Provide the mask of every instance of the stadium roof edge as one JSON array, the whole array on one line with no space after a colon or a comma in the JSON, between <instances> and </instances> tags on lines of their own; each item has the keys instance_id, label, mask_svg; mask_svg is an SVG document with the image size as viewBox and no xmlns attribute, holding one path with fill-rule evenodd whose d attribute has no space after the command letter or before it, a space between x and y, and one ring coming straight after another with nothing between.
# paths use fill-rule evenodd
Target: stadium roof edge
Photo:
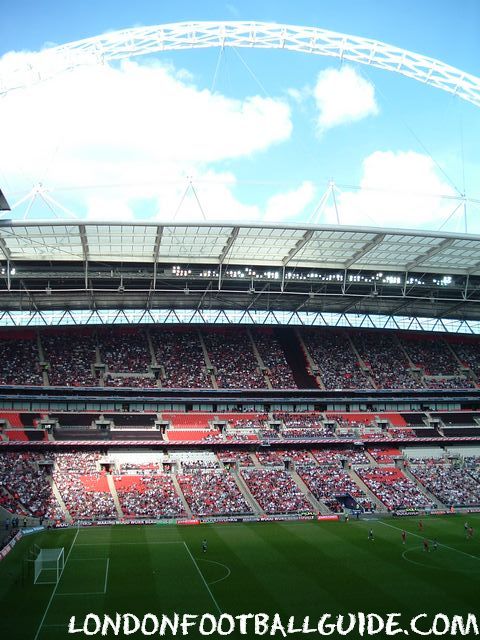
<instances>
[{"instance_id":1,"label":"stadium roof edge","mask_svg":"<svg viewBox=\"0 0 480 640\"><path fill-rule=\"evenodd\" d=\"M63 220L33 221L0 220L0 243L5 259L15 262L91 262L153 264L185 264L213 266L234 265L269 266L281 269L299 268L344 271L351 270L451 274L470 276L480 271L480 235L373 227L334 225L289 224L191 221L167 222Z\"/></svg>"},{"instance_id":2,"label":"stadium roof edge","mask_svg":"<svg viewBox=\"0 0 480 640\"><path fill-rule=\"evenodd\" d=\"M304 223L281 223L277 222L267 223L246 222L238 220L219 220L203 221L199 220L161 221L128 221L96 220L67 219L63 220L58 219L50 220L22 220L0 219L0 227L10 226L15 227L30 227L47 226L51 227L74 226L82 226L145 227L199 227L203 228L210 227L214 228L227 227L234 228L239 227L257 229L279 229L305 231L337 231L371 233L386 233L392 235L405 235L417 237L450 238L480 241L480 234L464 233L405 228L374 226L345 225L339 224L323 225Z\"/></svg>"}]
</instances>

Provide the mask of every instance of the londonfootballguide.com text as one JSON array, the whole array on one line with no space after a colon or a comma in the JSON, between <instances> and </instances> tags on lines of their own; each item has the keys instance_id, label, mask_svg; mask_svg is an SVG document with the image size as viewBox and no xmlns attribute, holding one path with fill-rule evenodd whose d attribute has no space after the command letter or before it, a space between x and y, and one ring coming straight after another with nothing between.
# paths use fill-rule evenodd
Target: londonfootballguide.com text
<instances>
[{"instance_id":1,"label":"londonfootballguide.com text","mask_svg":"<svg viewBox=\"0 0 480 640\"><path fill-rule=\"evenodd\" d=\"M420 613L408 620L402 619L402 614L398 613L379 614L358 612L335 616L326 612L316 619L308 615L301 619L295 616L283 617L279 614L253 613L234 615L223 613L217 616L207 613L201 615L195 614L156 615L148 612L142 618L130 613L100 616L93 613L87 614L82 621L77 621L76 616L71 616L68 627L68 634L82 634L88 636L113 634L127 636L137 633L147 636L186 636L192 633L208 636L214 635L227 636L233 633L249 636L276 636L286 637L292 634L316 634L322 636L330 636L336 633L343 636L354 634L361 637L375 636L380 633L390 636L417 634L419 636L479 636L479 631L476 614L448 616L439 612L433 616Z\"/></svg>"}]
</instances>

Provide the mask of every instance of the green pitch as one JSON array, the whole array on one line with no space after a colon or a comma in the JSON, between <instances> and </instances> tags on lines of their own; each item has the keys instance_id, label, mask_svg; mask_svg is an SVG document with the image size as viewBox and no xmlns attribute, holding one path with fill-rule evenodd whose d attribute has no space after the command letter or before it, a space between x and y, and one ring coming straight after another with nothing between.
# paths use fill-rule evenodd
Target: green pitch
<instances>
[{"instance_id":1,"label":"green pitch","mask_svg":"<svg viewBox=\"0 0 480 640\"><path fill-rule=\"evenodd\" d=\"M202 614L279 613L286 619L295 615L300 622L309 614L316 622L323 613L373 612L379 614L400 611L407 620L420 613L466 614L472 612L480 618L480 519L479 515L464 517L447 516L423 519L424 533L419 532L417 519L392 519L370 522L301 522L205 525L189 527L163 526L123 526L47 532L24 538L0 565L0 637L10 640L55 640L88 637L81 633L69 635L66 627L71 616L76 616L79 627L88 613L132 613L140 617L147 613L181 613ZM58 585L33 585L32 564L23 561L34 543L42 547L65 547L66 565ZM438 540L438 548L427 553L423 549L423 537ZM474 538L468 541L463 530L466 519L475 528ZM289 637L321 637L316 634L297 634ZM401 528L407 531L406 544L402 544ZM208 542L207 553L201 552L204 537ZM370 527L374 533L374 541L367 540ZM130 638L146 637L138 632ZM187 638L199 638L193 631Z\"/></svg>"}]
</instances>

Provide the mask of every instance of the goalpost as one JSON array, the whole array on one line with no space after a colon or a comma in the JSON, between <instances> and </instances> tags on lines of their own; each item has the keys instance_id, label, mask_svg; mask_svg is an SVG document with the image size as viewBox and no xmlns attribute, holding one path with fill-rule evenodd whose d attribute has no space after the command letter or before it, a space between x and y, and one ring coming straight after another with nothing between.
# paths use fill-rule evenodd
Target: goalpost
<instances>
[{"instance_id":1,"label":"goalpost","mask_svg":"<svg viewBox=\"0 0 480 640\"><path fill-rule=\"evenodd\" d=\"M56 584L59 580L62 574L64 567L64 548L53 548L51 549L40 549L34 561L34 584Z\"/></svg>"}]
</instances>

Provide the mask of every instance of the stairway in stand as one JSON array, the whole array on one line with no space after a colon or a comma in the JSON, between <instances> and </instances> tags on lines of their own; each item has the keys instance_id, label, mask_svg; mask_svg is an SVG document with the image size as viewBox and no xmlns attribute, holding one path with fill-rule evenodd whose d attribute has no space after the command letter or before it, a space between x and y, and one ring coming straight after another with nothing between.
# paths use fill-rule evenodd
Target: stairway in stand
<instances>
[{"instance_id":1,"label":"stairway in stand","mask_svg":"<svg viewBox=\"0 0 480 640\"><path fill-rule=\"evenodd\" d=\"M292 371L294 379L298 387L302 389L317 389L318 387L314 376L310 375L306 369L306 360L300 343L293 329L289 327L275 327L274 334L281 346L285 354L286 359L289 366Z\"/></svg>"}]
</instances>

